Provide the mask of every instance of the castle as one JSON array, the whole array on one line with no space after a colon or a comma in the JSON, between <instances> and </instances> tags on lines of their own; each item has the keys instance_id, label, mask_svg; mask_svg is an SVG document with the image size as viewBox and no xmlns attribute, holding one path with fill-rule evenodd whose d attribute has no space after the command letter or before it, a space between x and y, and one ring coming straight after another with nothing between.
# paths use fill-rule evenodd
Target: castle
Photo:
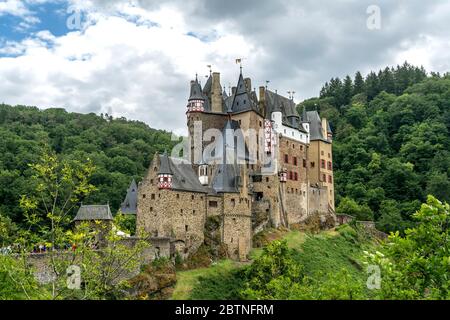
<instances>
[{"instance_id":1,"label":"castle","mask_svg":"<svg viewBox=\"0 0 450 320\"><path fill-rule=\"evenodd\" d=\"M335 223L332 148L332 132L328 121L320 117L317 111L305 111L299 116L292 96L288 98L261 86L258 95L251 85L251 79L242 77L242 67L237 84L228 95L221 85L219 72L211 73L203 88L197 78L190 83L190 96L185 110L189 135L183 146L181 155L156 154L142 182L137 185L133 180L122 206L122 212L136 215L136 227L150 233L152 238L170 242L174 250L184 258L193 253L214 234L218 242L225 247L228 257L245 260L252 246L252 236L268 227L289 227L302 224L313 216Z\"/></svg>"}]
</instances>

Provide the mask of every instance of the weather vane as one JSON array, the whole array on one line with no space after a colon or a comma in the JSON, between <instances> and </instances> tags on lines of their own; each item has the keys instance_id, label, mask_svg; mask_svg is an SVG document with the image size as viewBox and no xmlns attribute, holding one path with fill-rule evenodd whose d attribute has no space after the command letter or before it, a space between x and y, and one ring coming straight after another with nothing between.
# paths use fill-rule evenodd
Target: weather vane
<instances>
[{"instance_id":1,"label":"weather vane","mask_svg":"<svg viewBox=\"0 0 450 320\"><path fill-rule=\"evenodd\" d=\"M240 66L240 71L242 74L242 60L245 60L242 58L236 58L235 60L236 64L239 64Z\"/></svg>"}]
</instances>

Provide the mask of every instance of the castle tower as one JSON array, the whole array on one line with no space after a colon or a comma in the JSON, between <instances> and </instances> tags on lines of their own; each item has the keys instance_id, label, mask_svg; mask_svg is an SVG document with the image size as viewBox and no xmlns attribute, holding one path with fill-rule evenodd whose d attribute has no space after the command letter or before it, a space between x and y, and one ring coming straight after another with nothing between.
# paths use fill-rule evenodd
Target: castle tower
<instances>
[{"instance_id":1,"label":"castle tower","mask_svg":"<svg viewBox=\"0 0 450 320\"><path fill-rule=\"evenodd\" d=\"M160 159L161 161L160 168L158 174L158 188L161 189L172 189L172 183L173 173L170 167L170 164L167 152L164 152Z\"/></svg>"},{"instance_id":2,"label":"castle tower","mask_svg":"<svg viewBox=\"0 0 450 320\"><path fill-rule=\"evenodd\" d=\"M202 93L201 87L196 76L196 77L195 81L191 81L190 98L189 96L187 110L188 113L193 112L202 112L205 110L204 106L205 102L205 98Z\"/></svg>"},{"instance_id":3,"label":"castle tower","mask_svg":"<svg viewBox=\"0 0 450 320\"><path fill-rule=\"evenodd\" d=\"M327 188L328 205L333 211L335 207L334 196L334 187L332 145L332 135L331 128L326 118L321 119L317 111L308 111L306 114L306 119L309 123L310 129L310 145L309 152L310 168L309 175L310 183L322 187Z\"/></svg>"}]
</instances>

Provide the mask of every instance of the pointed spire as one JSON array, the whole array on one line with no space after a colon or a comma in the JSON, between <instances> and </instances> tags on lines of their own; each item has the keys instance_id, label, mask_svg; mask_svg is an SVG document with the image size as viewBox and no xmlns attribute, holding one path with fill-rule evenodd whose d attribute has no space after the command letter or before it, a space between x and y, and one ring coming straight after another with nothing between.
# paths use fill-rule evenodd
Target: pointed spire
<instances>
[{"instance_id":1,"label":"pointed spire","mask_svg":"<svg viewBox=\"0 0 450 320\"><path fill-rule=\"evenodd\" d=\"M204 96L203 96L201 87L198 81L198 77L196 73L195 81L191 81L190 96L188 100L188 101L195 100L205 100Z\"/></svg>"},{"instance_id":2,"label":"pointed spire","mask_svg":"<svg viewBox=\"0 0 450 320\"><path fill-rule=\"evenodd\" d=\"M172 175L173 174L171 169L170 164L169 158L167 154L167 151L165 150L163 155L160 156L160 165L159 174L168 174Z\"/></svg>"},{"instance_id":3,"label":"pointed spire","mask_svg":"<svg viewBox=\"0 0 450 320\"><path fill-rule=\"evenodd\" d=\"M138 190L137 185L135 179L133 179L127 191L127 194L124 201L122 202L121 207L121 212L125 214L136 214L137 208L137 196Z\"/></svg>"},{"instance_id":4,"label":"pointed spire","mask_svg":"<svg viewBox=\"0 0 450 320\"><path fill-rule=\"evenodd\" d=\"M228 98L228 94L226 92L226 88L224 85L223 90L223 91L222 95L224 100Z\"/></svg>"},{"instance_id":5,"label":"pointed spire","mask_svg":"<svg viewBox=\"0 0 450 320\"><path fill-rule=\"evenodd\" d=\"M282 112L278 96L277 90L275 90L274 104L274 108L272 112Z\"/></svg>"}]
</instances>

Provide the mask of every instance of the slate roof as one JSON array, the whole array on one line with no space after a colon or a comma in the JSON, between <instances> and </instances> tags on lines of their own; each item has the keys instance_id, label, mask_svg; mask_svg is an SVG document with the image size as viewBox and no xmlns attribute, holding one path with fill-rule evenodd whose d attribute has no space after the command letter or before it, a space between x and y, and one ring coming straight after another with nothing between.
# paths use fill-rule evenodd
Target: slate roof
<instances>
[{"instance_id":1,"label":"slate roof","mask_svg":"<svg viewBox=\"0 0 450 320\"><path fill-rule=\"evenodd\" d=\"M328 142L327 137L324 137L323 134L322 127L322 123L319 115L317 111L307 111L306 114L306 121L311 123L310 124L310 139L311 141L316 140L321 140L327 142Z\"/></svg>"},{"instance_id":2,"label":"slate roof","mask_svg":"<svg viewBox=\"0 0 450 320\"><path fill-rule=\"evenodd\" d=\"M138 188L136 183L134 179L133 179L131 183L129 188L127 190L127 194L125 198L125 199L121 205L121 212L124 214L136 214L137 210L137 200Z\"/></svg>"},{"instance_id":3,"label":"slate roof","mask_svg":"<svg viewBox=\"0 0 450 320\"><path fill-rule=\"evenodd\" d=\"M197 78L196 77L195 81L191 81L190 96L188 100L205 100L205 96L203 95L202 90Z\"/></svg>"},{"instance_id":4,"label":"slate roof","mask_svg":"<svg viewBox=\"0 0 450 320\"><path fill-rule=\"evenodd\" d=\"M205 96L209 96L211 92L212 88L212 76L210 75L208 79L203 88L203 93Z\"/></svg>"},{"instance_id":5,"label":"slate roof","mask_svg":"<svg viewBox=\"0 0 450 320\"><path fill-rule=\"evenodd\" d=\"M160 156L160 163L159 174L174 174L170 165L169 158L167 155L167 154L166 150L163 155Z\"/></svg>"},{"instance_id":6,"label":"slate roof","mask_svg":"<svg viewBox=\"0 0 450 320\"><path fill-rule=\"evenodd\" d=\"M250 110L257 110L257 106L251 97L245 85L242 73L240 73L238 82L234 96L234 98L232 104L232 112L240 112Z\"/></svg>"},{"instance_id":7,"label":"slate roof","mask_svg":"<svg viewBox=\"0 0 450 320\"><path fill-rule=\"evenodd\" d=\"M111 220L113 219L110 208L108 203L108 205L81 205L80 209L79 209L74 221L78 221L101 220Z\"/></svg>"},{"instance_id":8,"label":"slate roof","mask_svg":"<svg viewBox=\"0 0 450 320\"><path fill-rule=\"evenodd\" d=\"M184 159L166 156L168 154L159 155L161 166L164 162L170 167L170 171L172 175L172 189L176 190L197 192L206 193L209 191L200 183L197 175L194 171L191 163Z\"/></svg>"},{"instance_id":9,"label":"slate roof","mask_svg":"<svg viewBox=\"0 0 450 320\"><path fill-rule=\"evenodd\" d=\"M293 100L276 93L269 90L265 90L266 112L266 117L270 118L272 112L281 111L282 113L282 123L287 126L292 127L305 133L307 133L306 131L300 123L300 117L297 112L295 103Z\"/></svg>"}]
</instances>

